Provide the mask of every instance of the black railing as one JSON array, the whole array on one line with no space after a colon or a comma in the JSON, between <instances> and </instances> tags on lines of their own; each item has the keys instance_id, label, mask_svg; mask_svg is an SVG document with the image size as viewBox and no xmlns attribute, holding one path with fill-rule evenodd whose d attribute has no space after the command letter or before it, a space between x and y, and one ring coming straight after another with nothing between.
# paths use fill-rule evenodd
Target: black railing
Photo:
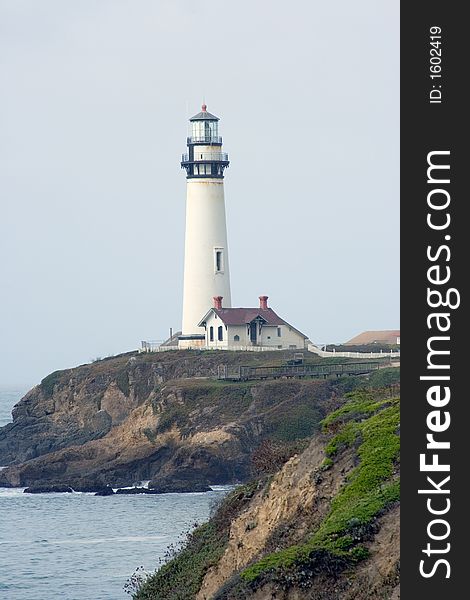
<instances>
[{"instance_id":1,"label":"black railing","mask_svg":"<svg viewBox=\"0 0 470 600\"><path fill-rule=\"evenodd\" d=\"M228 162L228 153L218 152L207 152L199 153L195 152L194 157L192 161L190 159L189 154L186 153L182 154L182 163L195 162Z\"/></svg>"},{"instance_id":2,"label":"black railing","mask_svg":"<svg viewBox=\"0 0 470 600\"><path fill-rule=\"evenodd\" d=\"M207 135L204 135L200 136L196 136L188 137L187 139L187 143L188 145L198 143L209 144L222 144L222 137L220 136Z\"/></svg>"},{"instance_id":3,"label":"black railing","mask_svg":"<svg viewBox=\"0 0 470 600\"><path fill-rule=\"evenodd\" d=\"M285 365L274 367L257 367L241 366L232 370L226 369L219 369L218 374L218 379L246 380L255 379L280 378L291 377L304 377L325 378L333 376L354 375L366 374L379 369L381 364L375 362L360 362L356 363L343 363L312 365Z\"/></svg>"}]
</instances>

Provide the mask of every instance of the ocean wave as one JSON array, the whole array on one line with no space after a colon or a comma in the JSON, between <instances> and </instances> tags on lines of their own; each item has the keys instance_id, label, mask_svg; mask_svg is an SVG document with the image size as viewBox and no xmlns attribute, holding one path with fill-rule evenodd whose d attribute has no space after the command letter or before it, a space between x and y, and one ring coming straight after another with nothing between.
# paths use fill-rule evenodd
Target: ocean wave
<instances>
[{"instance_id":1,"label":"ocean wave","mask_svg":"<svg viewBox=\"0 0 470 600\"><path fill-rule=\"evenodd\" d=\"M23 493L25 488L1 488L0 486L0 497L4 498L5 497L14 497L21 496Z\"/></svg>"},{"instance_id":2,"label":"ocean wave","mask_svg":"<svg viewBox=\"0 0 470 600\"><path fill-rule=\"evenodd\" d=\"M170 538L168 535L155 535L151 536L133 536L113 537L99 538L77 539L51 540L47 540L48 544L84 545L89 544L112 543L140 542L157 541L162 541Z\"/></svg>"}]
</instances>

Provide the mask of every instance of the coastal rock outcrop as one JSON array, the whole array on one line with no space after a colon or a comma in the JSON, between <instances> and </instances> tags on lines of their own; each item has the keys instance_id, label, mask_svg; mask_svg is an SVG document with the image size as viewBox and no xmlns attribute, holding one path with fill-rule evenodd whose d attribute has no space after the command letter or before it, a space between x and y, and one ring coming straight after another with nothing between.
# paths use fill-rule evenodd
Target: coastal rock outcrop
<instances>
[{"instance_id":1,"label":"coastal rock outcrop","mask_svg":"<svg viewBox=\"0 0 470 600\"><path fill-rule=\"evenodd\" d=\"M23 493L33 494L54 493L72 493L75 491L71 487L63 484L45 484L32 486L26 488Z\"/></svg>"},{"instance_id":2,"label":"coastal rock outcrop","mask_svg":"<svg viewBox=\"0 0 470 600\"><path fill-rule=\"evenodd\" d=\"M333 380L284 380L257 382L217 381L218 366L224 361L231 369L243 364L281 364L291 355L283 352L266 352L260 353L175 351L166 353L122 355L49 375L17 404L13 412L13 422L0 430L0 464L9 466L0 473L0 486L28 486L47 483L60 483L81 491L98 491L102 486L126 487L147 479L155 489L190 489L195 482L203 485L233 483L247 480L251 475L251 454L264 438L275 438L288 443L311 436L326 412L344 391L344 384Z\"/></svg>"}]
</instances>

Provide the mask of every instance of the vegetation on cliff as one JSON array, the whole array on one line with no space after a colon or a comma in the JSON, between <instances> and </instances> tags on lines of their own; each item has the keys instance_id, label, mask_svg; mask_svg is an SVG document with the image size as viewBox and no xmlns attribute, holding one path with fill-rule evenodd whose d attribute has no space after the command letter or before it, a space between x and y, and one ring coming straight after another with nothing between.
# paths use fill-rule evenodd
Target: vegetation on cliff
<instances>
[{"instance_id":1,"label":"vegetation on cliff","mask_svg":"<svg viewBox=\"0 0 470 600\"><path fill-rule=\"evenodd\" d=\"M398 392L396 385L380 389L359 389L346 395L340 406L322 419L322 429L302 455L291 460L273 477L264 475L250 486L248 495L240 489L233 492L208 523L195 530L183 550L148 580L134 596L136 600L178 600L203 599L231 600L246 598L266 589L266 597L289 598L289 590L302 590L302 598L328 598L333 584L345 569L349 571L374 558L374 537L380 529L382 521L399 501L399 398L392 396ZM388 574L360 598L375 598L373 587L378 586L387 598L396 584L397 556ZM304 485L297 505L286 508L294 485ZM317 590L317 595L308 595L307 590L313 589L317 580L327 592ZM384 373L380 379L396 382L396 374ZM281 515L277 521L271 516L275 510ZM338 591L336 598L343 597Z\"/></svg>"},{"instance_id":2,"label":"vegetation on cliff","mask_svg":"<svg viewBox=\"0 0 470 600\"><path fill-rule=\"evenodd\" d=\"M358 543L361 539L358 531L369 525L374 517L393 502L399 500L399 480L393 477L400 447L398 434L399 420L399 399L377 401L372 394L358 392L349 395L349 400L346 405L329 415L322 423L326 431L337 431L325 448L326 457L332 460L334 456L359 440L357 451L359 464L349 475L349 481L331 501L331 510L310 539L303 544L290 547L262 558L240 574L245 581L251 582L266 571L286 568L308 564L314 569L320 560L323 569L325 561L334 564L336 569L345 567L365 558L368 554L367 549ZM333 463L326 463L329 469Z\"/></svg>"},{"instance_id":3,"label":"vegetation on cliff","mask_svg":"<svg viewBox=\"0 0 470 600\"><path fill-rule=\"evenodd\" d=\"M216 564L224 552L228 539L228 530L227 526L243 509L257 490L258 483L239 486L225 497L214 516L210 521L197 527L188 535L184 548L177 554L177 558L163 565L154 576L145 583L134 597L140 600L151 600L157 598L169 600L190 600L194 598L199 590L205 574L210 567Z\"/></svg>"}]
</instances>

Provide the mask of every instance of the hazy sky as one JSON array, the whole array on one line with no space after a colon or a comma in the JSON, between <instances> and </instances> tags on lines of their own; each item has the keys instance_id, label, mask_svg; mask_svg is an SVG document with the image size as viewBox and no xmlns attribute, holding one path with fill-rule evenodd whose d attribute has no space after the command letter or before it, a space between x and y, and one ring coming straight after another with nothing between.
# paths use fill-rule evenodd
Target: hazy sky
<instances>
[{"instance_id":1,"label":"hazy sky","mask_svg":"<svg viewBox=\"0 0 470 600\"><path fill-rule=\"evenodd\" d=\"M210 2L167 0L0 0L0 384L34 384L51 371L136 348L141 340L166 338L169 329L181 327L185 192L186 180L179 163L184 150L188 116L198 112L204 96L209 110L221 118L220 128L231 162L225 180L233 306L257 305L259 294L268 294L270 305L315 342L341 342L366 329L399 328L399 1L246 0Z\"/></svg>"}]
</instances>

